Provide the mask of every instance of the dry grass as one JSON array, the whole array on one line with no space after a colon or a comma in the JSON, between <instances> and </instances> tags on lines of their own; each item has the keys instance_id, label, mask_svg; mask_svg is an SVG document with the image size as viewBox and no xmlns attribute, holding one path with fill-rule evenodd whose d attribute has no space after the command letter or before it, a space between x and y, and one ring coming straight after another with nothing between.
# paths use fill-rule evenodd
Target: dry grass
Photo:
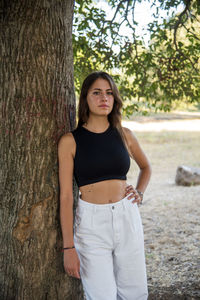
<instances>
[{"instance_id":1,"label":"dry grass","mask_svg":"<svg viewBox=\"0 0 200 300\"><path fill-rule=\"evenodd\" d=\"M184 165L200 167L200 131L192 132L161 131L159 132L135 132L138 139L149 159L151 163L153 172L150 183L145 193L144 203L140 210L144 227L146 259L149 290L149 299L165 299L169 300L174 299L200 299L199 261L200 251L200 227L199 223L200 217L200 186L184 187L175 185L175 180L176 170L179 165ZM135 185L138 172L138 166L132 161L131 169L128 175L128 183Z\"/></svg>"}]
</instances>

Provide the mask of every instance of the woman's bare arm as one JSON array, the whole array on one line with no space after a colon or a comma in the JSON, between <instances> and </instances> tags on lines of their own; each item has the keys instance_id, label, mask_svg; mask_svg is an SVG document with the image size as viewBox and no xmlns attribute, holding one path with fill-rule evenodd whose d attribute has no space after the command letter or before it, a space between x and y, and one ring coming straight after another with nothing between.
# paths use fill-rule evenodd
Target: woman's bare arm
<instances>
[{"instance_id":1,"label":"woman's bare arm","mask_svg":"<svg viewBox=\"0 0 200 300\"><path fill-rule=\"evenodd\" d=\"M60 217L61 225L63 240L63 247L70 247L74 246L73 233L73 173L74 165L73 156L75 152L75 148L76 146L75 142L71 133L66 133L68 134L63 135L60 140L58 146L59 171L60 198ZM75 277L80 278L79 273L80 263L75 248L68 250L64 250L64 266L67 273Z\"/></svg>"},{"instance_id":2,"label":"woman's bare arm","mask_svg":"<svg viewBox=\"0 0 200 300\"><path fill-rule=\"evenodd\" d=\"M61 226L63 238L63 247L68 247L73 246L73 142L72 137L68 134L64 134L66 135L62 136L59 142L58 147L59 171L60 198L60 214Z\"/></svg>"},{"instance_id":3,"label":"woman's bare arm","mask_svg":"<svg viewBox=\"0 0 200 300\"><path fill-rule=\"evenodd\" d=\"M132 131L130 129L123 127L123 130L126 136L128 142L128 146L133 158L136 162L140 169L140 171L137 182L136 189L142 192L144 192L149 182L151 175L151 167L148 159L142 149L140 145Z\"/></svg>"}]
</instances>

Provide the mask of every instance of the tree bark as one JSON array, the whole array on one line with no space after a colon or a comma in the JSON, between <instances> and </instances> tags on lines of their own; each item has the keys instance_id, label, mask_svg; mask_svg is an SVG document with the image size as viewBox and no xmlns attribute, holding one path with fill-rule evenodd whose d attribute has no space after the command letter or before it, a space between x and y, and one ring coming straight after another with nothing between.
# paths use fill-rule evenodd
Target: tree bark
<instances>
[{"instance_id":1,"label":"tree bark","mask_svg":"<svg viewBox=\"0 0 200 300\"><path fill-rule=\"evenodd\" d=\"M58 174L57 143L61 135L75 127L75 99L73 81L72 26L74 0L1 0L1 47L2 67L0 83L1 89L1 114L2 118L1 131L1 163L0 238L0 299L7 300L15 299L20 300L43 299L82 299L82 289L79 280L70 278L64 273L61 236L59 220L59 195ZM76 200L78 194L76 184L74 180L74 191Z\"/></svg>"}]
</instances>

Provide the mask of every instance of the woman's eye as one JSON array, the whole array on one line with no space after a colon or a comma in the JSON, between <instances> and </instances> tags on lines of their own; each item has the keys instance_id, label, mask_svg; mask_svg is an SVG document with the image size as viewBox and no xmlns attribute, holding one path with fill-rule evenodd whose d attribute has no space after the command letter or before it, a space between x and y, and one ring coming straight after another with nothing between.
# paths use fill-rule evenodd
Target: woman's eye
<instances>
[{"instance_id":1,"label":"woman's eye","mask_svg":"<svg viewBox=\"0 0 200 300\"><path fill-rule=\"evenodd\" d=\"M108 95L113 95L113 92L107 92Z\"/></svg>"},{"instance_id":2,"label":"woman's eye","mask_svg":"<svg viewBox=\"0 0 200 300\"><path fill-rule=\"evenodd\" d=\"M96 91L92 93L95 95L99 95L99 93L100 92Z\"/></svg>"}]
</instances>

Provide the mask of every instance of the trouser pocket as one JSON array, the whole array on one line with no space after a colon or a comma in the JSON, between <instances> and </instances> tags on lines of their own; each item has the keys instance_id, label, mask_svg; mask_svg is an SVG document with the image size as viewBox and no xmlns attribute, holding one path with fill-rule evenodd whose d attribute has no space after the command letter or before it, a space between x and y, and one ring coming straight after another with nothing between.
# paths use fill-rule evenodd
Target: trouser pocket
<instances>
[{"instance_id":1,"label":"trouser pocket","mask_svg":"<svg viewBox=\"0 0 200 300\"><path fill-rule=\"evenodd\" d=\"M137 239L143 241L143 229L142 222L139 210L137 203L132 203L130 200L127 205L127 212L130 225L131 229L132 230L134 234Z\"/></svg>"},{"instance_id":2,"label":"trouser pocket","mask_svg":"<svg viewBox=\"0 0 200 300\"><path fill-rule=\"evenodd\" d=\"M74 236L77 242L83 245L83 244L87 245L88 240L90 240L92 236L93 232L93 216L92 211L87 209L83 207L77 207L75 217L74 232Z\"/></svg>"}]
</instances>

